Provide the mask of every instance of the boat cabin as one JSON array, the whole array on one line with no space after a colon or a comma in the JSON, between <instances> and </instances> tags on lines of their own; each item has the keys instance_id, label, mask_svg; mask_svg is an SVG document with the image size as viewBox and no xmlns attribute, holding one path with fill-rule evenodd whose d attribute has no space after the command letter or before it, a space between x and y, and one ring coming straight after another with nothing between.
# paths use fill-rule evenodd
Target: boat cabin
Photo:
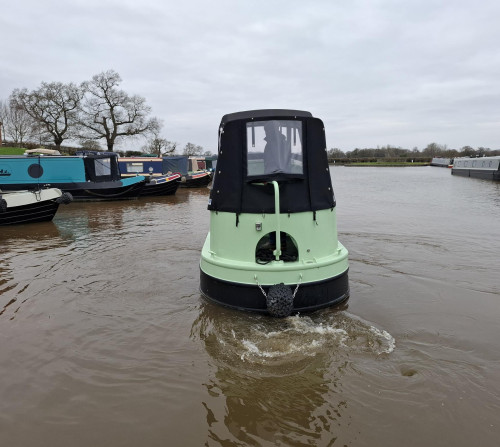
<instances>
[{"instance_id":1,"label":"boat cabin","mask_svg":"<svg viewBox=\"0 0 500 447\"><path fill-rule=\"evenodd\" d=\"M128 177L140 175L149 175L155 177L164 175L163 158L153 157L120 157L118 161L120 172L122 177Z\"/></svg>"},{"instance_id":2,"label":"boat cabin","mask_svg":"<svg viewBox=\"0 0 500 447\"><path fill-rule=\"evenodd\" d=\"M212 192L208 209L214 211L225 211L237 213L274 213L275 202L273 180L279 183L279 200L281 213L292 213L309 211L314 213L323 209L331 209L335 207L335 202L328 163L324 126L321 120L315 118L308 112L284 110L241 112L224 116L221 123L220 147Z\"/></svg>"},{"instance_id":3,"label":"boat cabin","mask_svg":"<svg viewBox=\"0 0 500 447\"><path fill-rule=\"evenodd\" d=\"M121 180L116 153L110 152L78 151L75 156L49 155L42 155L32 154L17 156L0 156L0 189L10 190L39 188L41 186L50 185L72 194L76 200L101 200L137 197L144 183L144 177Z\"/></svg>"},{"instance_id":4,"label":"boat cabin","mask_svg":"<svg viewBox=\"0 0 500 447\"><path fill-rule=\"evenodd\" d=\"M77 151L76 156L82 157L85 169L87 180L94 182L116 181L121 179L118 161L118 154L113 152L81 151Z\"/></svg>"}]
</instances>

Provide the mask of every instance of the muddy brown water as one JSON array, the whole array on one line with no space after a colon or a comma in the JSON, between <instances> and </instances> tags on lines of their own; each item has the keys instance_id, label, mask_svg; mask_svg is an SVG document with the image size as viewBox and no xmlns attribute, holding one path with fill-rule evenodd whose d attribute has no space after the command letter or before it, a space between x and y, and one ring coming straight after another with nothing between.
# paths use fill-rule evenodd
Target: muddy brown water
<instances>
[{"instance_id":1,"label":"muddy brown water","mask_svg":"<svg viewBox=\"0 0 500 447\"><path fill-rule=\"evenodd\" d=\"M119 202L71 204L60 209L52 223L0 228L0 446L394 446L497 446L500 442L500 184L453 176L445 168L331 168L337 202L339 237L350 252L350 300L341 307L280 320L224 309L203 300L198 290L200 250L208 229L208 189L178 190L175 196Z\"/></svg>"}]
</instances>

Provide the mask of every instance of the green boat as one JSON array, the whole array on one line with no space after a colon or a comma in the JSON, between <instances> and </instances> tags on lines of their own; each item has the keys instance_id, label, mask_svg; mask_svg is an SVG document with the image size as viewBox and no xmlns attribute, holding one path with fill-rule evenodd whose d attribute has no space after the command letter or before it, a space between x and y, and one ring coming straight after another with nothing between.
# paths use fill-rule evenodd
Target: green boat
<instances>
[{"instance_id":1,"label":"green boat","mask_svg":"<svg viewBox=\"0 0 500 447\"><path fill-rule=\"evenodd\" d=\"M307 312L341 303L349 297L348 268L348 252L337 238L336 204L328 165L324 123L309 112L294 110L269 109L238 112L223 116L219 130L218 160L208 206L210 213L210 229L203 247L200 262L200 291L209 299L225 306L283 317L300 312Z\"/></svg>"}]
</instances>

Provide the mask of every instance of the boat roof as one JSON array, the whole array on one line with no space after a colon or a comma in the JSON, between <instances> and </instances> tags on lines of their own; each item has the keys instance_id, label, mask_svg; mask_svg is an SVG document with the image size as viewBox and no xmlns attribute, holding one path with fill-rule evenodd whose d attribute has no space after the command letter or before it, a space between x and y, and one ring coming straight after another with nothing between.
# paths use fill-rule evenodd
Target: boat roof
<instances>
[{"instance_id":1,"label":"boat roof","mask_svg":"<svg viewBox=\"0 0 500 447\"><path fill-rule=\"evenodd\" d=\"M76 151L75 155L78 156L82 157L101 158L107 158L114 157L118 158L118 153L109 151L98 151L83 150L79 151Z\"/></svg>"},{"instance_id":2,"label":"boat roof","mask_svg":"<svg viewBox=\"0 0 500 447\"><path fill-rule=\"evenodd\" d=\"M61 153L57 150L48 149L42 148L37 148L33 149L25 150L24 154L27 155L36 153L48 155L61 155Z\"/></svg>"},{"instance_id":3,"label":"boat roof","mask_svg":"<svg viewBox=\"0 0 500 447\"><path fill-rule=\"evenodd\" d=\"M495 159L495 160L500 158L500 155L496 155L498 156L492 156L474 157L457 157L453 158L456 160L490 160Z\"/></svg>"},{"instance_id":4,"label":"boat roof","mask_svg":"<svg viewBox=\"0 0 500 447\"><path fill-rule=\"evenodd\" d=\"M257 110L242 111L224 115L222 118L221 124L229 123L227 122L243 119L250 119L275 117L310 117L314 116L309 112L305 111L289 109L259 109Z\"/></svg>"},{"instance_id":5,"label":"boat roof","mask_svg":"<svg viewBox=\"0 0 500 447\"><path fill-rule=\"evenodd\" d=\"M148 157L138 156L135 156L131 157L119 157L118 160L120 162L124 162L126 161L131 162L135 161L140 162L161 162L163 158L157 157Z\"/></svg>"}]
</instances>

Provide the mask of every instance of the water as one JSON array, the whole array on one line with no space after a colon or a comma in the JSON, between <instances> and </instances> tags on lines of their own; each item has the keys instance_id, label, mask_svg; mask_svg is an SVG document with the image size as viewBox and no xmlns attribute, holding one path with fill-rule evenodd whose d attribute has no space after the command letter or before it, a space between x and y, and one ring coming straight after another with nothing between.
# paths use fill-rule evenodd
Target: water
<instances>
[{"instance_id":1,"label":"water","mask_svg":"<svg viewBox=\"0 0 500 447\"><path fill-rule=\"evenodd\" d=\"M500 304L500 184L453 176L444 168L331 168L337 200L339 237L350 252L351 299L342 307L278 320L221 308L203 300L198 291L200 250L208 229L207 190L178 190L175 196L122 202L71 204L60 209L52 223L0 228L0 446L33 446L345 446L497 446L500 433Z\"/></svg>"}]
</instances>

